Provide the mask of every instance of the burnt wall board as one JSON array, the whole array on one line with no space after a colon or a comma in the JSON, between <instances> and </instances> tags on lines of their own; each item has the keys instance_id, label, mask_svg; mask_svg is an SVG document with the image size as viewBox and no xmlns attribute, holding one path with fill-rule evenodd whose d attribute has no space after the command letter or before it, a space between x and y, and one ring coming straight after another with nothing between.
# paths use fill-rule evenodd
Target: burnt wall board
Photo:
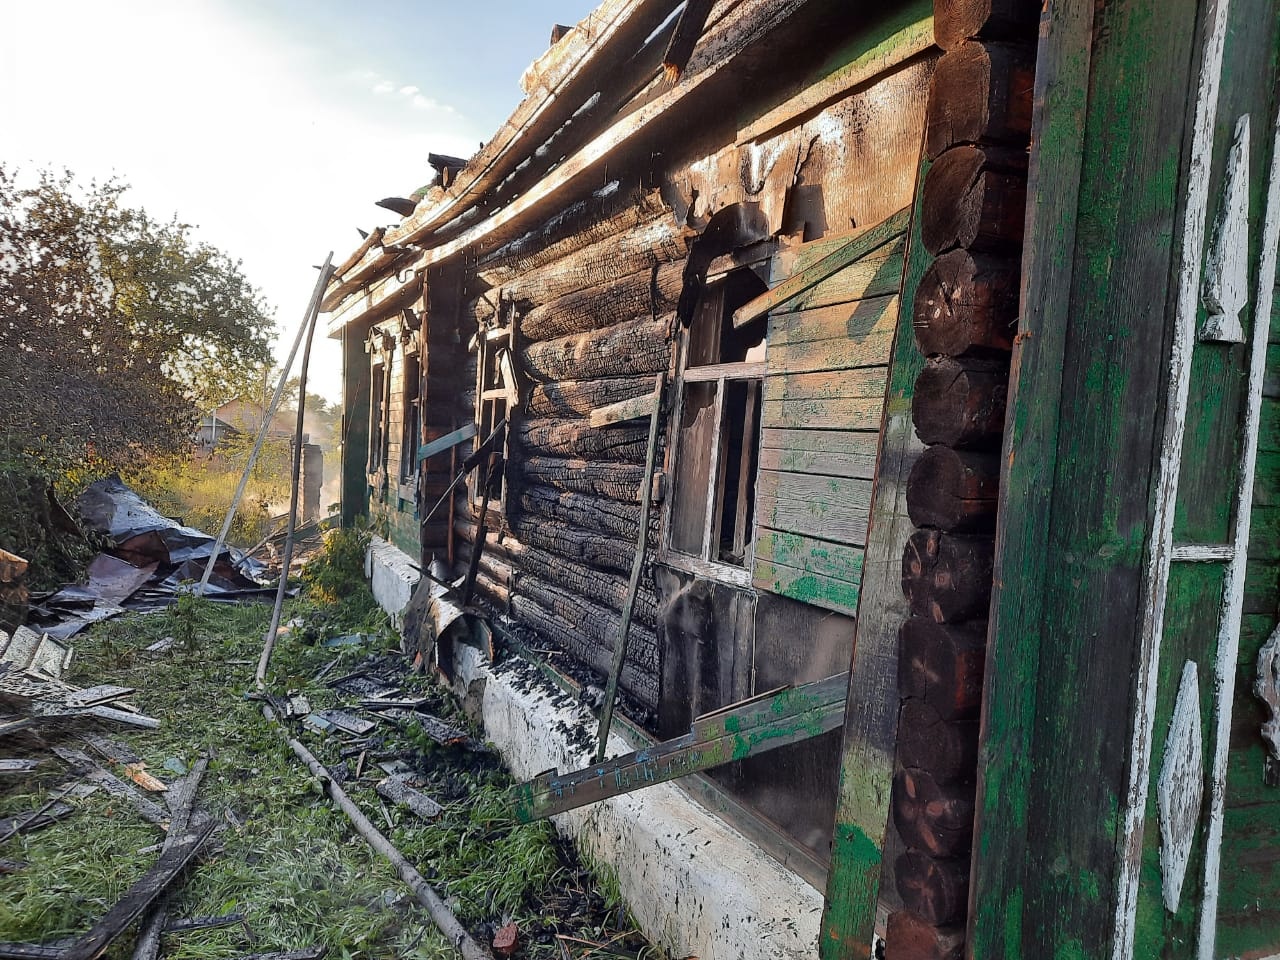
<instances>
[{"instance_id":1,"label":"burnt wall board","mask_svg":"<svg viewBox=\"0 0 1280 960\"><path fill-rule=\"evenodd\" d=\"M773 285L766 360L761 466L758 482L759 513L753 581L756 588L850 615L856 613L871 498L871 480L883 410L890 347L897 323L908 210L868 228L799 245L778 259ZM797 294L783 301L777 291L797 290ZM831 271L832 262L848 265Z\"/></svg>"}]
</instances>

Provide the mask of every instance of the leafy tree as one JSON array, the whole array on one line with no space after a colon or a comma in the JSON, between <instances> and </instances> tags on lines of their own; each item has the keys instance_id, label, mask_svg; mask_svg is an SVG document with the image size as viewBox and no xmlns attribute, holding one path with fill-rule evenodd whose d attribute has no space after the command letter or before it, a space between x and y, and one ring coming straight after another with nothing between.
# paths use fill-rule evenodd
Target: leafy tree
<instances>
[{"instance_id":1,"label":"leafy tree","mask_svg":"<svg viewBox=\"0 0 1280 960\"><path fill-rule=\"evenodd\" d=\"M188 449L198 414L250 388L257 370L270 361L269 340L272 322L262 297L225 253L192 238L192 227L175 219L160 223L123 200L128 186L116 178L84 187L69 173L41 172L32 185L20 185L14 172L0 164L0 417L0 437L12 453L20 451L65 463L90 460L114 466L154 453Z\"/></svg>"}]
</instances>

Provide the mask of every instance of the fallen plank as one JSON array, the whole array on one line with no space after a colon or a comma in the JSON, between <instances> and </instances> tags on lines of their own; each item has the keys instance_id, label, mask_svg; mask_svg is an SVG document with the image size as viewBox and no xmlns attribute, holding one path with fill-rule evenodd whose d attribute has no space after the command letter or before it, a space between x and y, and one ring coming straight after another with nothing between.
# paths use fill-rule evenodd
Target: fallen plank
<instances>
[{"instance_id":1,"label":"fallen plank","mask_svg":"<svg viewBox=\"0 0 1280 960\"><path fill-rule=\"evenodd\" d=\"M327 954L328 948L324 946L316 946L294 951L270 953L244 954L232 958L232 960L319 960Z\"/></svg>"},{"instance_id":2,"label":"fallen plank","mask_svg":"<svg viewBox=\"0 0 1280 960\"><path fill-rule=\"evenodd\" d=\"M106 737L96 736L87 736L82 739L92 750L110 762L123 764L138 763L143 758L137 754L127 745Z\"/></svg>"},{"instance_id":3,"label":"fallen plank","mask_svg":"<svg viewBox=\"0 0 1280 960\"><path fill-rule=\"evenodd\" d=\"M330 710L316 711L310 715L319 718L327 722L341 731L359 736L366 734L375 728L376 724L372 721L363 719L341 710L332 709Z\"/></svg>"},{"instance_id":4,"label":"fallen plank","mask_svg":"<svg viewBox=\"0 0 1280 960\"><path fill-rule=\"evenodd\" d=\"M77 810L70 805L53 798L41 807L9 818L0 819L0 843L20 833L29 833L46 828L74 814Z\"/></svg>"},{"instance_id":5,"label":"fallen plank","mask_svg":"<svg viewBox=\"0 0 1280 960\"><path fill-rule=\"evenodd\" d=\"M38 759L0 759L0 775L24 774L33 771L42 761Z\"/></svg>"},{"instance_id":6,"label":"fallen plank","mask_svg":"<svg viewBox=\"0 0 1280 960\"><path fill-rule=\"evenodd\" d=\"M234 925L245 921L245 914L241 912L235 912L222 915L198 917L183 919L170 920L163 926L163 933L167 935L175 935L194 931L220 928Z\"/></svg>"},{"instance_id":7,"label":"fallen plank","mask_svg":"<svg viewBox=\"0 0 1280 960\"><path fill-rule=\"evenodd\" d=\"M380 781L375 788L378 794L399 806L406 808L424 820L435 820L443 811L442 806L430 797L415 788L411 782L411 776L403 774L396 774Z\"/></svg>"},{"instance_id":8,"label":"fallen plank","mask_svg":"<svg viewBox=\"0 0 1280 960\"><path fill-rule=\"evenodd\" d=\"M117 937L122 933L160 896L168 889L213 834L217 822L211 819L194 833L187 834L161 853L155 865L140 877L98 923L62 954L62 960L97 960Z\"/></svg>"},{"instance_id":9,"label":"fallen plank","mask_svg":"<svg viewBox=\"0 0 1280 960\"><path fill-rule=\"evenodd\" d=\"M89 707L103 705L123 698L135 692L135 688L125 687L112 684L100 684L95 686L75 691L68 695L66 702L69 707Z\"/></svg>"},{"instance_id":10,"label":"fallen plank","mask_svg":"<svg viewBox=\"0 0 1280 960\"><path fill-rule=\"evenodd\" d=\"M56 747L52 750L60 759L69 764L74 771L81 772L87 780L100 786L112 795L128 801L144 819L154 824L162 826L168 821L169 817L163 808L146 797L133 785L122 780L99 765L84 752L70 748Z\"/></svg>"},{"instance_id":11,"label":"fallen plank","mask_svg":"<svg viewBox=\"0 0 1280 960\"><path fill-rule=\"evenodd\" d=\"M26 862L8 859L0 858L0 875L11 875L19 872L29 866Z\"/></svg>"},{"instance_id":12,"label":"fallen plank","mask_svg":"<svg viewBox=\"0 0 1280 960\"><path fill-rule=\"evenodd\" d=\"M423 732L438 744L445 745L466 744L472 742L469 734L465 731L431 715L418 713L413 718L421 727Z\"/></svg>"},{"instance_id":13,"label":"fallen plank","mask_svg":"<svg viewBox=\"0 0 1280 960\"><path fill-rule=\"evenodd\" d=\"M37 944L15 943L0 943L0 958L7 960L61 960L64 954L64 948Z\"/></svg>"},{"instance_id":14,"label":"fallen plank","mask_svg":"<svg viewBox=\"0 0 1280 960\"><path fill-rule=\"evenodd\" d=\"M115 722L147 729L155 729L160 727L161 722L157 719L138 714L132 713L106 706L97 706L87 709L86 714L99 719Z\"/></svg>"},{"instance_id":15,"label":"fallen plank","mask_svg":"<svg viewBox=\"0 0 1280 960\"><path fill-rule=\"evenodd\" d=\"M520 823L532 821L811 738L842 726L848 682L848 673L763 695L696 719L687 735L565 775L553 770L515 787L511 792L513 812Z\"/></svg>"}]
</instances>

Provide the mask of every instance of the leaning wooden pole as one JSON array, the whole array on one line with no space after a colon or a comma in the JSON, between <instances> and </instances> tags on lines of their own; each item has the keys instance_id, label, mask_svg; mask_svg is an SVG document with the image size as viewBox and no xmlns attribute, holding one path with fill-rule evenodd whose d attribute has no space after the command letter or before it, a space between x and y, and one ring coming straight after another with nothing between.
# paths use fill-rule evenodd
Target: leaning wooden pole
<instances>
[{"instance_id":1,"label":"leaning wooden pole","mask_svg":"<svg viewBox=\"0 0 1280 960\"><path fill-rule=\"evenodd\" d=\"M264 414L258 435L211 552L195 595L200 596L204 594L217 559L225 542L254 465L266 438L270 424L278 407L290 371L298 349L307 330L313 327L323 293L332 274L332 251L323 264L301 325L283 367L270 403Z\"/></svg>"},{"instance_id":2,"label":"leaning wooden pole","mask_svg":"<svg viewBox=\"0 0 1280 960\"><path fill-rule=\"evenodd\" d=\"M493 960L492 954L473 939L440 897L403 855L368 819L359 808L330 776L327 770L305 746L295 739L286 737L288 745L323 785L329 795L347 816L356 830L369 845L395 867L400 877L409 887L442 933L448 938L455 949L466 960Z\"/></svg>"},{"instance_id":3,"label":"leaning wooden pole","mask_svg":"<svg viewBox=\"0 0 1280 960\"><path fill-rule=\"evenodd\" d=\"M309 361L318 311L312 310L306 334L299 376L299 393L292 456L290 505L282 554L280 577L271 622L257 669L256 679L259 690L263 687L266 673L279 629L283 603L287 590L288 577L292 556L299 498L303 440L305 417L305 403ZM326 281L332 252L321 271L321 278Z\"/></svg>"},{"instance_id":4,"label":"leaning wooden pole","mask_svg":"<svg viewBox=\"0 0 1280 960\"><path fill-rule=\"evenodd\" d=\"M630 625L646 549L649 516L652 500L653 475L662 405L662 396L665 384L665 373L659 373L655 379L654 401L647 444L645 469L642 476L641 505L636 549L626 596L621 614L621 623L615 647L600 720L596 758L596 763L603 762L612 720L614 702L625 658Z\"/></svg>"}]
</instances>

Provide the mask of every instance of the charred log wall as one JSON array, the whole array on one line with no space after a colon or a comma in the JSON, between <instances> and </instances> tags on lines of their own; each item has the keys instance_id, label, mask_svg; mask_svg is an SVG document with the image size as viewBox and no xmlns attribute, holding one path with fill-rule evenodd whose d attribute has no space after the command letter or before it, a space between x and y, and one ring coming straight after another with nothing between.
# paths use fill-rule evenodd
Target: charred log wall
<instances>
[{"instance_id":1,"label":"charred log wall","mask_svg":"<svg viewBox=\"0 0 1280 960\"><path fill-rule=\"evenodd\" d=\"M689 233L654 195L645 195L632 205L605 217L581 216L571 230L560 217L488 254L472 278L463 311L464 323L513 317L512 348L522 386L521 407L511 413L501 521L488 521L477 588L538 638L604 679L617 638L637 539L648 423L642 418L593 427L591 412L653 391L654 376L671 366L675 306L680 294ZM646 565L635 606L620 686L647 710L657 710L660 682L656 596L650 567ZM479 539L473 505L462 498L463 515L454 524L459 559L469 559ZM658 520L654 510L647 535L647 552L658 549ZM473 392L462 403L474 405Z\"/></svg>"},{"instance_id":2,"label":"charred log wall","mask_svg":"<svg viewBox=\"0 0 1280 960\"><path fill-rule=\"evenodd\" d=\"M917 435L928 446L907 479L907 508L916 532L905 545L901 581L912 615L899 631L899 689L902 700L891 804L893 822L906 849L894 862L896 888L904 908L890 915L886 950L896 960L938 960L963 957L974 816L978 723L985 655L986 620L991 592L999 461L1010 353L1016 328L1019 272L1038 6L1028 0L992 0L982 3L935 0L935 40L945 51L934 74L926 120L925 150L931 165L923 185L921 236L932 261L916 293L913 317L916 342L929 361L915 384L912 413Z\"/></svg>"}]
</instances>

